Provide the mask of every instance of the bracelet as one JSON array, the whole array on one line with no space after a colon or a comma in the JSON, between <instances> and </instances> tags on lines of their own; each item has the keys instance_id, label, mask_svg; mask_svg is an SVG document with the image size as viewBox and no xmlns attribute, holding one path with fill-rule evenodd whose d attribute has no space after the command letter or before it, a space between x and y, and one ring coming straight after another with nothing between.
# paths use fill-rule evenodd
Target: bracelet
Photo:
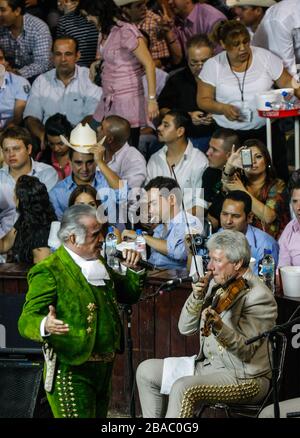
<instances>
[{"instance_id":1,"label":"bracelet","mask_svg":"<svg viewBox=\"0 0 300 438\"><path fill-rule=\"evenodd\" d=\"M235 171L233 173L229 174L225 172L226 164L223 168L223 174L227 177L232 177L234 175Z\"/></svg>"},{"instance_id":2,"label":"bracelet","mask_svg":"<svg viewBox=\"0 0 300 438\"><path fill-rule=\"evenodd\" d=\"M149 95L148 98L148 100L156 100L156 96L154 95Z\"/></svg>"},{"instance_id":3,"label":"bracelet","mask_svg":"<svg viewBox=\"0 0 300 438\"><path fill-rule=\"evenodd\" d=\"M167 41L167 42L169 45L173 44L178 40L176 39L175 39L171 41Z\"/></svg>"}]
</instances>

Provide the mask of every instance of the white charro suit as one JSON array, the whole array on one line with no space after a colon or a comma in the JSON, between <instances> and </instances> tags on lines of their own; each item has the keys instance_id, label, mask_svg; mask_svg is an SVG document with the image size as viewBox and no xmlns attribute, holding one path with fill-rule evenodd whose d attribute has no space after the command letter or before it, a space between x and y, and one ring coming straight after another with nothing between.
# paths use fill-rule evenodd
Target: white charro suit
<instances>
[{"instance_id":1,"label":"white charro suit","mask_svg":"<svg viewBox=\"0 0 300 438\"><path fill-rule=\"evenodd\" d=\"M267 339L260 340L250 345L245 345L245 340L270 329L274 326L277 316L277 304L270 290L249 269L243 276L247 281L249 287L239 293L232 304L220 315L224 324L220 331L205 338L199 329L203 325L201 318L203 303L211 294L215 282L212 281L204 300L196 300L191 293L182 309L178 325L181 333L185 335L190 335L200 331L200 351L196 360L195 375L178 379L173 385L169 397L168 409L165 396L160 393L163 364L163 360L154 359L143 362L139 367L137 373L137 380L142 408L144 417L163 417L166 411L166 417L192 416L192 404L196 401L227 401L242 402L249 401L254 402L264 397L269 387L269 380L271 373L267 350Z\"/></svg>"}]
</instances>

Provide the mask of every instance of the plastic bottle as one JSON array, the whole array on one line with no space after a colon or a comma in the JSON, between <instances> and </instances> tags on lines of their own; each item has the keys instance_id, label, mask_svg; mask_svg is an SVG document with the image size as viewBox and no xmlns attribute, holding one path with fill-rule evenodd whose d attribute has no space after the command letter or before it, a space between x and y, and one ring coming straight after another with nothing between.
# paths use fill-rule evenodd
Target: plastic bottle
<instances>
[{"instance_id":1,"label":"plastic bottle","mask_svg":"<svg viewBox=\"0 0 300 438\"><path fill-rule=\"evenodd\" d=\"M274 295L275 291L275 262L273 257L271 253L271 250L265 249L264 252L264 256L262 260L261 265L260 276L263 281L267 287L271 290Z\"/></svg>"},{"instance_id":2,"label":"plastic bottle","mask_svg":"<svg viewBox=\"0 0 300 438\"><path fill-rule=\"evenodd\" d=\"M144 260L148 260L147 259L146 242L144 237L143 236L142 231L143 230L140 229L136 230L136 231L135 250L139 252L141 254L141 258Z\"/></svg>"},{"instance_id":3,"label":"plastic bottle","mask_svg":"<svg viewBox=\"0 0 300 438\"><path fill-rule=\"evenodd\" d=\"M112 226L110 226L107 233L105 241L105 247L107 263L112 269L119 269L119 263L115 256L114 255L117 249L117 237L114 233L114 230Z\"/></svg>"}]
</instances>

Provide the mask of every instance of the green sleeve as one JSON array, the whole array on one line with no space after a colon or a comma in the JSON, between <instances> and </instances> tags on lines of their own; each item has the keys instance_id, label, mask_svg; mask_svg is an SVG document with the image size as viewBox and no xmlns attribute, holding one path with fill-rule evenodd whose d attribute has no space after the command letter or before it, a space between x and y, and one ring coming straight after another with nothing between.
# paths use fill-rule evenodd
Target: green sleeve
<instances>
[{"instance_id":1,"label":"green sleeve","mask_svg":"<svg viewBox=\"0 0 300 438\"><path fill-rule=\"evenodd\" d=\"M139 299L143 289L145 282L146 276L146 272L138 273L128 268L125 276L115 272L112 273L112 277L114 282L117 299L119 303L126 304L135 304Z\"/></svg>"},{"instance_id":2,"label":"green sleeve","mask_svg":"<svg viewBox=\"0 0 300 438\"><path fill-rule=\"evenodd\" d=\"M18 328L21 335L35 341L42 342L43 340L40 334L40 324L44 317L48 315L49 311L49 305L51 304L55 306L56 302L56 282L49 269L48 269L43 265L38 264L31 269L28 274L28 279L29 289L26 295L26 298L21 315L18 322Z\"/></svg>"}]
</instances>

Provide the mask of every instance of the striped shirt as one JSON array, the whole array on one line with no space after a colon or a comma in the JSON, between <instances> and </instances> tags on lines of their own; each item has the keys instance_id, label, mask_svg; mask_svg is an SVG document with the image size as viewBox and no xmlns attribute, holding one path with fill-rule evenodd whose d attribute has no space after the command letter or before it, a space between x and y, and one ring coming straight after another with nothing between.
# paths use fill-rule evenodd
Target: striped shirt
<instances>
[{"instance_id":1,"label":"striped shirt","mask_svg":"<svg viewBox=\"0 0 300 438\"><path fill-rule=\"evenodd\" d=\"M20 35L16 38L13 37L9 29L3 26L0 26L0 47L2 47L5 53L7 61L9 61L12 67L19 69L19 73L26 78L30 78L49 70L51 66L50 57L52 40L48 25L38 18L29 14L25 14L23 17L23 29Z\"/></svg>"},{"instance_id":2,"label":"striped shirt","mask_svg":"<svg viewBox=\"0 0 300 438\"><path fill-rule=\"evenodd\" d=\"M93 23L86 21L88 20L77 12L72 12L67 14L60 17L58 22L57 31L57 37L69 35L68 36L75 37L79 44L79 50L81 54L79 61L76 63L79 65L89 67L92 62L96 59L96 55L98 39L98 31L96 27Z\"/></svg>"}]
</instances>

